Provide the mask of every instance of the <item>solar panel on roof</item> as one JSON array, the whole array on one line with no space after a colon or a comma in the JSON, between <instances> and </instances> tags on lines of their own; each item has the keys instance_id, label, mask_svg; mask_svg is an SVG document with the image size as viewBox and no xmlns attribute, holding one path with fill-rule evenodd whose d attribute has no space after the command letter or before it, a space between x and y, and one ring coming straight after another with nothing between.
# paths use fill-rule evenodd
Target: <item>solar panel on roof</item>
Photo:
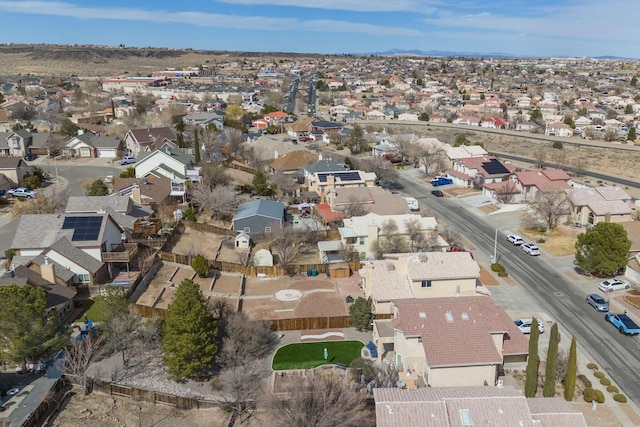
<instances>
[{"instance_id":1,"label":"solar panel on roof","mask_svg":"<svg viewBox=\"0 0 640 427\"><path fill-rule=\"evenodd\" d=\"M82 241L95 240L98 238L102 224L103 218L94 216L89 217L85 216L73 216L69 217L66 217L63 224L62 229L74 229L71 241Z\"/></svg>"},{"instance_id":2,"label":"solar panel on roof","mask_svg":"<svg viewBox=\"0 0 640 427\"><path fill-rule=\"evenodd\" d=\"M497 159L491 159L490 161L482 163L482 166L487 173L491 175L500 174L508 174L510 171Z\"/></svg>"}]
</instances>

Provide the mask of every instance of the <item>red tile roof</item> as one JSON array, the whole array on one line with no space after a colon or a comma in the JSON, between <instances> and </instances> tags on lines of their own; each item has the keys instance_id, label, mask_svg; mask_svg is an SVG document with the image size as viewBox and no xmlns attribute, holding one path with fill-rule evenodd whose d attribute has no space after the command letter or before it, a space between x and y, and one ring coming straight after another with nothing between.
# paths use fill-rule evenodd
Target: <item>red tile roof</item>
<instances>
[{"instance_id":1,"label":"red tile roof","mask_svg":"<svg viewBox=\"0 0 640 427\"><path fill-rule=\"evenodd\" d=\"M407 336L421 336L427 364L432 367L495 364L502 363L503 359L494 342L492 334L504 334L503 343L503 355L519 355L528 353L528 341L501 307L495 305L492 298L483 297L459 297L401 300L394 301L399 314L392 322L394 328L402 331Z\"/></svg>"},{"instance_id":2,"label":"red tile roof","mask_svg":"<svg viewBox=\"0 0 640 427\"><path fill-rule=\"evenodd\" d=\"M526 171L516 172L515 175L519 182L524 186L535 186L542 192L561 190L566 189L570 189L571 187L567 182L570 178L564 171L558 172L554 170L534 170L532 171ZM567 176L564 178L562 173ZM551 176L554 179L550 179Z\"/></svg>"},{"instance_id":3,"label":"red tile roof","mask_svg":"<svg viewBox=\"0 0 640 427\"><path fill-rule=\"evenodd\" d=\"M332 211L329 204L324 203L322 204L316 204L315 207L318 213L325 221L330 222L335 222L340 221L344 219L344 214L341 212Z\"/></svg>"}]
</instances>

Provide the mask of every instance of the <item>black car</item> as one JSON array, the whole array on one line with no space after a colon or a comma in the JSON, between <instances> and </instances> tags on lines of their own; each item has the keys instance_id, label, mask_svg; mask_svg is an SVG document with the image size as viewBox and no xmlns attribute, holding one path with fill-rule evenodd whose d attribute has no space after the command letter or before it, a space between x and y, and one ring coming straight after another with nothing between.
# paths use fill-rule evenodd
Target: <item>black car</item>
<instances>
[{"instance_id":1,"label":"black car","mask_svg":"<svg viewBox=\"0 0 640 427\"><path fill-rule=\"evenodd\" d=\"M37 158L37 154L27 153L24 157L25 160L28 161L32 161L36 159Z\"/></svg>"},{"instance_id":2,"label":"black car","mask_svg":"<svg viewBox=\"0 0 640 427\"><path fill-rule=\"evenodd\" d=\"M442 191L440 190L435 190L431 191L431 194L437 197L444 197L444 195Z\"/></svg>"}]
</instances>

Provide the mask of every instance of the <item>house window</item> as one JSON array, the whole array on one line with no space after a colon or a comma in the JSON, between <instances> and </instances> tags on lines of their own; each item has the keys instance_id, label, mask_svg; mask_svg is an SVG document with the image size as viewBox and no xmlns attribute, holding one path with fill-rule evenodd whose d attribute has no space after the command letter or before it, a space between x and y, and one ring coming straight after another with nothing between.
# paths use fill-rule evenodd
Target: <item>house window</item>
<instances>
[{"instance_id":1,"label":"house window","mask_svg":"<svg viewBox=\"0 0 640 427\"><path fill-rule=\"evenodd\" d=\"M588 217L588 223L589 225L593 225L595 221L595 217L593 212L589 212Z\"/></svg>"},{"instance_id":2,"label":"house window","mask_svg":"<svg viewBox=\"0 0 640 427\"><path fill-rule=\"evenodd\" d=\"M359 239L359 243L360 245L364 245L365 243L365 237L360 237Z\"/></svg>"},{"instance_id":3,"label":"house window","mask_svg":"<svg viewBox=\"0 0 640 427\"><path fill-rule=\"evenodd\" d=\"M266 233L270 233L272 230L272 228L270 227L265 227L265 231Z\"/></svg>"},{"instance_id":4,"label":"house window","mask_svg":"<svg viewBox=\"0 0 640 427\"><path fill-rule=\"evenodd\" d=\"M420 337L418 337L418 341L417 339L418 343L422 343L422 338Z\"/></svg>"},{"instance_id":5,"label":"house window","mask_svg":"<svg viewBox=\"0 0 640 427\"><path fill-rule=\"evenodd\" d=\"M77 274L77 276L78 280L82 283L88 283L90 282L90 278L89 274Z\"/></svg>"},{"instance_id":6,"label":"house window","mask_svg":"<svg viewBox=\"0 0 640 427\"><path fill-rule=\"evenodd\" d=\"M361 260L365 260L366 258L366 252L360 252L360 258Z\"/></svg>"},{"instance_id":7,"label":"house window","mask_svg":"<svg viewBox=\"0 0 640 427\"><path fill-rule=\"evenodd\" d=\"M247 233L250 233L250 227L244 227L243 231Z\"/></svg>"},{"instance_id":8,"label":"house window","mask_svg":"<svg viewBox=\"0 0 640 427\"><path fill-rule=\"evenodd\" d=\"M424 288L428 288L432 287L432 283L431 280L423 280L421 283L421 287Z\"/></svg>"}]
</instances>

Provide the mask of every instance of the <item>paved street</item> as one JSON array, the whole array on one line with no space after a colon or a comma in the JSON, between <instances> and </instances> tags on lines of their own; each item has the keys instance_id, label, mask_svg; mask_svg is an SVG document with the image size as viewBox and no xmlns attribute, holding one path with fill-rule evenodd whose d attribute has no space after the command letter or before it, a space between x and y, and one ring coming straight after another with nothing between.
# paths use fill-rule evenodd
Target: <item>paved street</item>
<instances>
[{"instance_id":1,"label":"paved street","mask_svg":"<svg viewBox=\"0 0 640 427\"><path fill-rule=\"evenodd\" d=\"M498 260L506 267L511 285L490 289L496 301L509 312L536 315L546 322L559 322L565 346L569 337L575 336L587 359L597 363L621 388L635 402L640 402L640 372L636 369L640 364L640 341L634 337L623 336L603 320L604 316L587 307L584 301L586 294L595 291L597 281L573 273L572 257L556 258L544 253L539 257L530 257L507 242L504 235L517 231L520 225L517 213L487 215L477 209L480 199L470 199L470 205L465 199L437 198L430 196L430 186L421 180L417 170L405 170L401 175L402 192L406 195L415 197L438 216L439 221L450 224L467 238L475 257L485 268L489 268L489 258L494 250L495 231L499 228L497 247ZM613 303L612 311L623 309Z\"/></svg>"}]
</instances>

